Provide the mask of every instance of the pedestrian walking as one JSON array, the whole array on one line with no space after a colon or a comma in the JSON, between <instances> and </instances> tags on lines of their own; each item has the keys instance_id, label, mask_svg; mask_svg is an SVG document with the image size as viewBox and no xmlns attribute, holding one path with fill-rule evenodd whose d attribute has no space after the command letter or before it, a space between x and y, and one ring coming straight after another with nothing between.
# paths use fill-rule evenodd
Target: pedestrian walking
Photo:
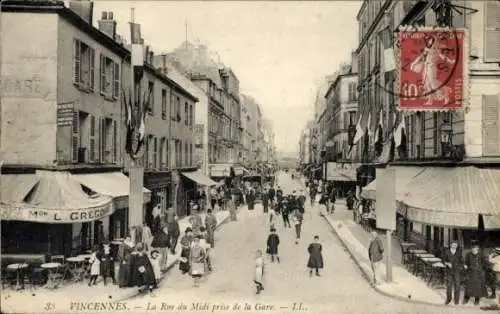
<instances>
[{"instance_id":1,"label":"pedestrian walking","mask_svg":"<svg viewBox=\"0 0 500 314\"><path fill-rule=\"evenodd\" d=\"M463 303L466 304L469 302L470 298L474 298L474 304L479 305L481 298L486 296L486 273L488 265L486 259L480 251L479 242L473 242L471 252L468 253L465 258L465 266L467 279L465 285L465 290Z\"/></svg>"},{"instance_id":2,"label":"pedestrian walking","mask_svg":"<svg viewBox=\"0 0 500 314\"><path fill-rule=\"evenodd\" d=\"M167 221L167 234L169 246L170 250L172 254L176 254L176 250L178 239L180 235L180 228L177 215L173 215L173 219L171 221Z\"/></svg>"},{"instance_id":3,"label":"pedestrian walking","mask_svg":"<svg viewBox=\"0 0 500 314\"><path fill-rule=\"evenodd\" d=\"M373 284L376 285L380 284L379 271L380 262L381 262L383 258L384 250L383 245L376 231L371 232L371 240L369 245L368 252L370 262L373 275Z\"/></svg>"},{"instance_id":4,"label":"pedestrian walking","mask_svg":"<svg viewBox=\"0 0 500 314\"><path fill-rule=\"evenodd\" d=\"M215 187L211 189L210 194L210 202L212 210L215 210L215 206L217 202L217 191Z\"/></svg>"},{"instance_id":5,"label":"pedestrian walking","mask_svg":"<svg viewBox=\"0 0 500 314\"><path fill-rule=\"evenodd\" d=\"M131 264L132 254L134 250L135 244L133 243L130 235L127 235L122 243L120 244L118 254L119 262L118 283L120 288L128 287L132 286L131 269Z\"/></svg>"},{"instance_id":6,"label":"pedestrian walking","mask_svg":"<svg viewBox=\"0 0 500 314\"><path fill-rule=\"evenodd\" d=\"M109 276L112 280L113 284L116 284L115 273L114 257L112 253L111 247L108 241L105 241L102 246L102 247L96 255L100 262L100 274L103 278L104 285L107 285L107 279Z\"/></svg>"},{"instance_id":7,"label":"pedestrian walking","mask_svg":"<svg viewBox=\"0 0 500 314\"><path fill-rule=\"evenodd\" d=\"M152 210L152 216L151 227L150 229L153 236L154 237L157 232L158 232L162 229L161 224L161 212L160 205L156 205Z\"/></svg>"},{"instance_id":8,"label":"pedestrian walking","mask_svg":"<svg viewBox=\"0 0 500 314\"><path fill-rule=\"evenodd\" d=\"M164 270L166 266L168 253L168 249L170 248L170 245L168 233L168 229L166 225L163 225L155 234L151 243L152 249L158 251L159 258L158 263L160 270Z\"/></svg>"},{"instance_id":9,"label":"pedestrian walking","mask_svg":"<svg viewBox=\"0 0 500 314\"><path fill-rule=\"evenodd\" d=\"M300 211L299 209L296 209L294 213L292 218L295 229L296 238L295 243L298 244L300 239L302 223L303 221L303 215Z\"/></svg>"},{"instance_id":10,"label":"pedestrian walking","mask_svg":"<svg viewBox=\"0 0 500 314\"><path fill-rule=\"evenodd\" d=\"M277 219L277 215L274 209L272 208L271 207L269 214L269 224L270 228L275 228L276 223Z\"/></svg>"},{"instance_id":11,"label":"pedestrian walking","mask_svg":"<svg viewBox=\"0 0 500 314\"><path fill-rule=\"evenodd\" d=\"M263 209L264 213L267 213L269 209L269 200L268 191L264 188L262 191L262 199Z\"/></svg>"},{"instance_id":12,"label":"pedestrian walking","mask_svg":"<svg viewBox=\"0 0 500 314\"><path fill-rule=\"evenodd\" d=\"M211 209L209 209L205 217L206 236L206 240L209 245L210 243L210 247L214 249L215 241L215 232L217 225L217 219L215 215L213 214Z\"/></svg>"},{"instance_id":13,"label":"pedestrian walking","mask_svg":"<svg viewBox=\"0 0 500 314\"><path fill-rule=\"evenodd\" d=\"M306 198L306 194L304 190L300 190L300 193L298 197L297 198L297 204L300 211L303 215L305 212L305 206Z\"/></svg>"},{"instance_id":14,"label":"pedestrian walking","mask_svg":"<svg viewBox=\"0 0 500 314\"><path fill-rule=\"evenodd\" d=\"M211 248L211 247L209 243L208 243L206 239L207 235L207 230L205 230L202 226L201 231L200 246L204 249L206 254L205 263L205 267L206 271L211 272L212 270Z\"/></svg>"},{"instance_id":15,"label":"pedestrian walking","mask_svg":"<svg viewBox=\"0 0 500 314\"><path fill-rule=\"evenodd\" d=\"M142 234L141 240L140 242L144 244L144 249L147 251L151 250L151 245L153 238L153 236L151 230L147 225L145 222L142 227L142 229L141 236Z\"/></svg>"},{"instance_id":16,"label":"pedestrian walking","mask_svg":"<svg viewBox=\"0 0 500 314\"><path fill-rule=\"evenodd\" d=\"M289 204L289 202L286 198L284 199L283 199L281 212L285 228L289 228L291 227L290 224L289 216L291 208L291 204Z\"/></svg>"},{"instance_id":17,"label":"pedestrian walking","mask_svg":"<svg viewBox=\"0 0 500 314\"><path fill-rule=\"evenodd\" d=\"M310 204L311 206L315 206L314 205L316 198L317 191L316 189L316 185L313 183L312 182L309 186Z\"/></svg>"},{"instance_id":18,"label":"pedestrian walking","mask_svg":"<svg viewBox=\"0 0 500 314\"><path fill-rule=\"evenodd\" d=\"M248 193L247 191L246 199L248 207L248 210L254 210L255 202L255 192L253 188L249 188Z\"/></svg>"},{"instance_id":19,"label":"pedestrian walking","mask_svg":"<svg viewBox=\"0 0 500 314\"><path fill-rule=\"evenodd\" d=\"M332 187L328 194L328 204L329 214L333 214L335 210L336 194L336 192L334 188Z\"/></svg>"},{"instance_id":20,"label":"pedestrian walking","mask_svg":"<svg viewBox=\"0 0 500 314\"><path fill-rule=\"evenodd\" d=\"M313 276L312 275L314 269L315 271L316 276L320 276L319 269L321 269L324 267L324 263L322 253L322 246L319 241L319 236L315 235L314 238L313 242L309 244L308 248L309 258L307 265L309 269L309 276Z\"/></svg>"},{"instance_id":21,"label":"pedestrian walking","mask_svg":"<svg viewBox=\"0 0 500 314\"><path fill-rule=\"evenodd\" d=\"M148 255L145 251L145 245L142 243L138 243L136 246L136 254L134 254L133 259L132 277L133 277L135 285L138 287L141 292L147 288L151 293L156 285L157 286L154 272L153 267L150 260Z\"/></svg>"},{"instance_id":22,"label":"pedestrian walking","mask_svg":"<svg viewBox=\"0 0 500 314\"><path fill-rule=\"evenodd\" d=\"M203 221L197 207L195 206L194 205L192 215L190 216L188 220L191 225L191 226L194 236L196 236L198 235L200 231L200 227L203 227Z\"/></svg>"},{"instance_id":23,"label":"pedestrian walking","mask_svg":"<svg viewBox=\"0 0 500 314\"><path fill-rule=\"evenodd\" d=\"M229 212L230 216L230 220L232 221L236 221L237 219L237 215L236 211L237 211L235 199L236 197L235 198L234 194L228 202Z\"/></svg>"},{"instance_id":24,"label":"pedestrian walking","mask_svg":"<svg viewBox=\"0 0 500 314\"><path fill-rule=\"evenodd\" d=\"M192 247L190 248L189 261L190 271L194 282L194 286L198 288L201 277L205 274L205 268L206 254L204 248L200 246L200 241L201 235L199 235L194 238Z\"/></svg>"},{"instance_id":25,"label":"pedestrian walking","mask_svg":"<svg viewBox=\"0 0 500 314\"><path fill-rule=\"evenodd\" d=\"M268 193L270 205L271 206L273 207L275 204L275 198L276 192L272 183L268 191Z\"/></svg>"},{"instance_id":26,"label":"pedestrian walking","mask_svg":"<svg viewBox=\"0 0 500 314\"><path fill-rule=\"evenodd\" d=\"M488 259L490 268L491 276L490 287L492 291L491 298L496 298L496 287L499 282L500 284L500 247L496 247L489 256Z\"/></svg>"},{"instance_id":27,"label":"pedestrian walking","mask_svg":"<svg viewBox=\"0 0 500 314\"><path fill-rule=\"evenodd\" d=\"M446 273L446 293L447 295L445 303L447 306L452 300L452 295L455 305L459 304L460 296L460 289L463 270L464 265L461 251L460 251L458 246L458 242L454 241L450 244L450 248L445 251L444 258L444 262L450 265Z\"/></svg>"},{"instance_id":28,"label":"pedestrian walking","mask_svg":"<svg viewBox=\"0 0 500 314\"><path fill-rule=\"evenodd\" d=\"M186 228L184 236L181 239L180 243L182 248L179 263L179 270L184 274L188 273L190 269L189 262L189 256L191 245L193 238L192 229L188 227L189 228Z\"/></svg>"},{"instance_id":29,"label":"pedestrian walking","mask_svg":"<svg viewBox=\"0 0 500 314\"><path fill-rule=\"evenodd\" d=\"M153 249L150 254L150 259L152 266L155 278L156 284L155 288L158 288L158 284L161 279L162 275L161 260L161 254L158 250L154 249Z\"/></svg>"},{"instance_id":30,"label":"pedestrian walking","mask_svg":"<svg viewBox=\"0 0 500 314\"><path fill-rule=\"evenodd\" d=\"M270 230L270 234L268 235L267 244L267 248L266 253L270 255L271 259L271 262L274 262L275 256L276 258L278 263L280 263L280 259L278 253L278 248L280 241L280 237L276 234L276 230L273 226Z\"/></svg>"},{"instance_id":31,"label":"pedestrian walking","mask_svg":"<svg viewBox=\"0 0 500 314\"><path fill-rule=\"evenodd\" d=\"M100 267L100 260L98 257L99 250L99 246L98 245L94 245L91 255L89 259L90 269L90 279L88 285L89 286L95 285L98 278L99 277L101 268Z\"/></svg>"},{"instance_id":32,"label":"pedestrian walking","mask_svg":"<svg viewBox=\"0 0 500 314\"><path fill-rule=\"evenodd\" d=\"M254 274L254 283L256 287L256 294L260 294L264 289L263 282L264 277L265 267L262 251L260 249L256 251L255 265Z\"/></svg>"}]
</instances>

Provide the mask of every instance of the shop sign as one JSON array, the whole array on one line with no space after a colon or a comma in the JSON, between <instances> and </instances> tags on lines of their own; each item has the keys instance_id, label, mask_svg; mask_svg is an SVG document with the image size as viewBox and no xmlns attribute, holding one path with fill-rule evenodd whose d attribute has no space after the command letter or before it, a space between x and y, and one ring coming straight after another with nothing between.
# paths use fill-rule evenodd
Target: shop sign
<instances>
[{"instance_id":1,"label":"shop sign","mask_svg":"<svg viewBox=\"0 0 500 314\"><path fill-rule=\"evenodd\" d=\"M463 103L467 98L467 81L466 65L468 52L466 50L466 30L462 29L434 28L404 28L399 31L398 44L399 48L398 65L398 82L399 110L421 111L456 110L463 108Z\"/></svg>"},{"instance_id":2,"label":"shop sign","mask_svg":"<svg viewBox=\"0 0 500 314\"><path fill-rule=\"evenodd\" d=\"M11 220L26 221L44 223L66 223L70 224L87 222L97 220L110 215L114 212L115 208L112 203L101 207L76 210L70 210L48 209L32 207L26 207L18 205L8 205L4 204L0 205L0 220Z\"/></svg>"}]
</instances>

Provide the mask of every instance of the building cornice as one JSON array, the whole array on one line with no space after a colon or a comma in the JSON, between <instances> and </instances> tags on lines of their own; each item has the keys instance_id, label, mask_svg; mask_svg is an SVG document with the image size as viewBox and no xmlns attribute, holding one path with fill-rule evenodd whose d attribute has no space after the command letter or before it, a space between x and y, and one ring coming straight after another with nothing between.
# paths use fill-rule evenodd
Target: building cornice
<instances>
[{"instance_id":1,"label":"building cornice","mask_svg":"<svg viewBox=\"0 0 500 314\"><path fill-rule=\"evenodd\" d=\"M2 0L0 6L2 12L19 13L57 14L85 33L89 35L95 40L119 56L123 58L130 56L130 51L122 44L117 42L83 19L73 11L65 6L63 1L32 1L10 0Z\"/></svg>"},{"instance_id":2,"label":"building cornice","mask_svg":"<svg viewBox=\"0 0 500 314\"><path fill-rule=\"evenodd\" d=\"M382 18L385 14L385 12L390 5L393 0L385 0L384 4L382 6L374 19L370 25L367 31L363 36L355 52L356 54L360 54L359 53L365 45L368 40L371 36L374 31L377 27Z\"/></svg>"}]
</instances>

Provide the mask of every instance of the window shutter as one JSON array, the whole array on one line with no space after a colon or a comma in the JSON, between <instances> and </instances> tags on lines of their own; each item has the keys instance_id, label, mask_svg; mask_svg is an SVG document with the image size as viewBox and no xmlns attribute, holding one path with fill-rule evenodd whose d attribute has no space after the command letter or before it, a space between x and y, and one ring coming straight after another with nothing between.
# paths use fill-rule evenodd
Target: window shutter
<instances>
[{"instance_id":1,"label":"window shutter","mask_svg":"<svg viewBox=\"0 0 500 314\"><path fill-rule=\"evenodd\" d=\"M155 136L154 141L154 145L153 162L153 166L155 169L159 168L158 165L158 140Z\"/></svg>"},{"instance_id":2,"label":"window shutter","mask_svg":"<svg viewBox=\"0 0 500 314\"><path fill-rule=\"evenodd\" d=\"M95 53L94 49L89 48L89 59L90 57L89 66L89 86L90 90L94 91L95 79Z\"/></svg>"},{"instance_id":3,"label":"window shutter","mask_svg":"<svg viewBox=\"0 0 500 314\"><path fill-rule=\"evenodd\" d=\"M499 107L500 103L499 99L500 95L483 95L482 99L483 103L483 156L499 156L500 154L499 118Z\"/></svg>"},{"instance_id":4,"label":"window shutter","mask_svg":"<svg viewBox=\"0 0 500 314\"><path fill-rule=\"evenodd\" d=\"M113 121L113 136L112 140L113 150L113 163L116 163L117 161L118 154L117 145L117 140L118 134L117 125L116 121Z\"/></svg>"},{"instance_id":5,"label":"window shutter","mask_svg":"<svg viewBox=\"0 0 500 314\"><path fill-rule=\"evenodd\" d=\"M106 148L106 137L105 139L106 133L105 126L106 126L105 122L105 118L101 117L99 119L99 148L100 162L107 163Z\"/></svg>"},{"instance_id":6,"label":"window shutter","mask_svg":"<svg viewBox=\"0 0 500 314\"><path fill-rule=\"evenodd\" d=\"M74 39L73 44L73 81L76 85L80 83L81 75L81 50L80 41L76 39Z\"/></svg>"},{"instance_id":7,"label":"window shutter","mask_svg":"<svg viewBox=\"0 0 500 314\"><path fill-rule=\"evenodd\" d=\"M120 83L120 64L116 63L113 63L114 68L113 69L113 78L114 76L113 83L113 98L116 99L119 97Z\"/></svg>"},{"instance_id":8,"label":"window shutter","mask_svg":"<svg viewBox=\"0 0 500 314\"><path fill-rule=\"evenodd\" d=\"M95 155L95 118L94 116L90 116L90 126L89 145L89 159L90 161L94 161L96 156Z\"/></svg>"},{"instance_id":9,"label":"window shutter","mask_svg":"<svg viewBox=\"0 0 500 314\"><path fill-rule=\"evenodd\" d=\"M106 79L105 62L105 58L101 53L100 58L100 92L103 96L105 94L106 88Z\"/></svg>"},{"instance_id":10,"label":"window shutter","mask_svg":"<svg viewBox=\"0 0 500 314\"><path fill-rule=\"evenodd\" d=\"M491 0L489 1L485 1L486 10L485 11L485 27L484 58L485 62L500 62L500 1L495 1Z\"/></svg>"},{"instance_id":11,"label":"window shutter","mask_svg":"<svg viewBox=\"0 0 500 314\"><path fill-rule=\"evenodd\" d=\"M80 129L79 122L79 113L76 109L73 113L72 132L72 161L74 162L78 162L79 144L79 133Z\"/></svg>"}]
</instances>

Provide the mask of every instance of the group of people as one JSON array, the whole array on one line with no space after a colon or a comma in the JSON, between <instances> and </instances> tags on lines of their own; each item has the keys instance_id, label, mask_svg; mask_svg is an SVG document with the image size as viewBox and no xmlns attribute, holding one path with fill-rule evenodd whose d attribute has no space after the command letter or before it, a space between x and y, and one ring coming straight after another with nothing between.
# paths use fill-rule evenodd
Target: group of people
<instances>
[{"instance_id":1,"label":"group of people","mask_svg":"<svg viewBox=\"0 0 500 314\"><path fill-rule=\"evenodd\" d=\"M283 225L284 229L291 228L290 217L295 229L295 244L299 243L304 216L306 199L304 191L301 190L299 194L295 190L291 194L285 195L279 185L275 190L273 184L265 189L263 195L263 203L264 213L269 213L269 219L270 233L267 238L266 245L266 252L269 256L271 263L277 262L280 263L279 250L280 238L277 232L278 215L282 215ZM316 276L320 276L319 270L323 268L323 264L322 247L319 241L317 234L307 248L309 255L307 266L309 270L309 275L313 276L313 270ZM263 281L265 264L263 251L258 249L256 253L254 282L256 289L256 294L260 294L264 288Z\"/></svg>"}]
</instances>

